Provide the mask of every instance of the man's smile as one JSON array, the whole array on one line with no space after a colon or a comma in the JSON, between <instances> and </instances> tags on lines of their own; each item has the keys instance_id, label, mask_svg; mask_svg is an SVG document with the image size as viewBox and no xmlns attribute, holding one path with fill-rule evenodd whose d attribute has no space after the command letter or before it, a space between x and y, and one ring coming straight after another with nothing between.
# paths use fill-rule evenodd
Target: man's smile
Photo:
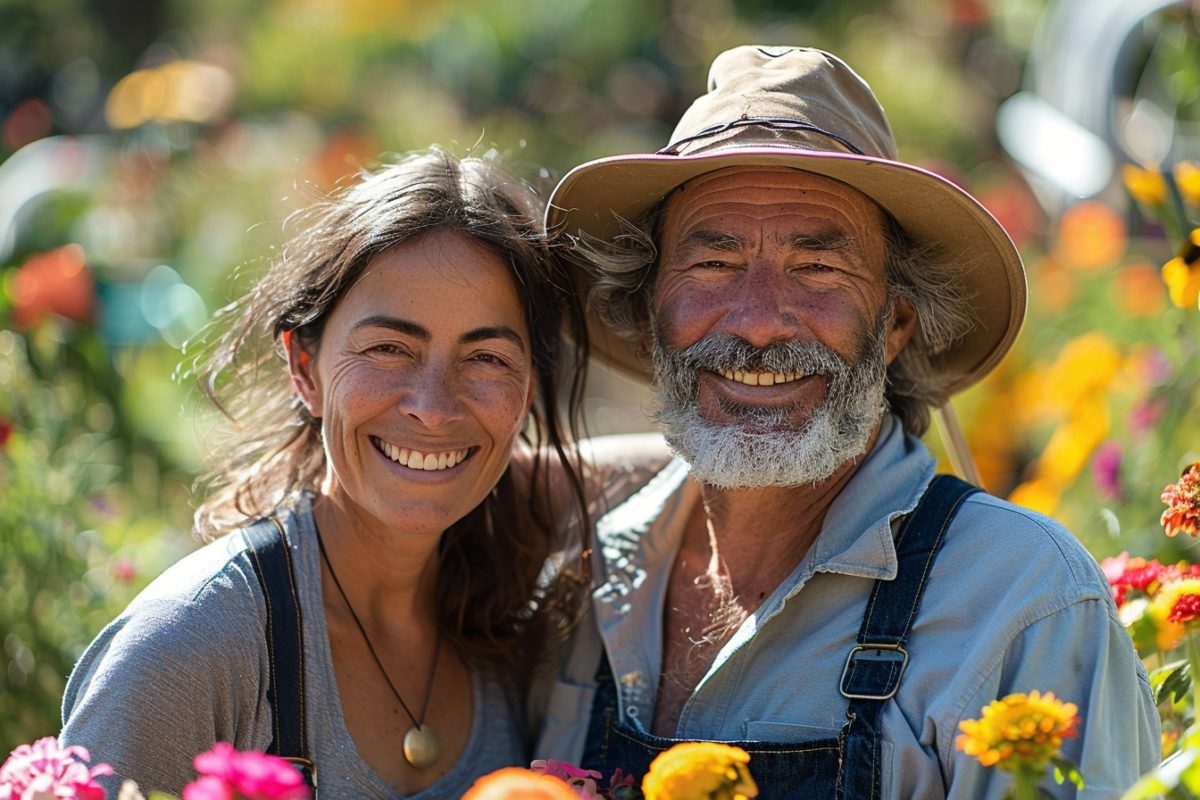
<instances>
[{"instance_id":1,"label":"man's smile","mask_svg":"<svg viewBox=\"0 0 1200 800\"><path fill-rule=\"evenodd\" d=\"M792 382L807 376L805 372L757 372L738 370L722 370L718 373L726 379L751 386L767 386Z\"/></svg>"}]
</instances>

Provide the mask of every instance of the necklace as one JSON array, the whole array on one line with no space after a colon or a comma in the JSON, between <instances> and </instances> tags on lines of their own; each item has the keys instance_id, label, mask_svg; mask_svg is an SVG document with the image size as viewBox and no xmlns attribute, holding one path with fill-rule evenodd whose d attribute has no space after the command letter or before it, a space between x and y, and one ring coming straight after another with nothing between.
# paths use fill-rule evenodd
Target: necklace
<instances>
[{"instance_id":1,"label":"necklace","mask_svg":"<svg viewBox=\"0 0 1200 800\"><path fill-rule=\"evenodd\" d=\"M369 652L393 694L413 723L403 738L403 753L406 760L413 768L424 769L435 764L441 754L440 740L431 728L423 724L432 692L441 642L441 629L439 625L433 659L419 719L410 709L396 688L371 642L364 626L355 612L333 568L322 541L318 534L318 544L322 558L328 569L333 582L360 633Z\"/></svg>"}]
</instances>

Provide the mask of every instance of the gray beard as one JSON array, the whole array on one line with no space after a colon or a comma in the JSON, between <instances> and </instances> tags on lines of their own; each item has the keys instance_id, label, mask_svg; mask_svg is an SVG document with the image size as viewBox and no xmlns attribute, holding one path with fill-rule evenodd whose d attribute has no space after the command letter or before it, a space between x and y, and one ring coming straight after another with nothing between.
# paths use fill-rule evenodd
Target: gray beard
<instances>
[{"instance_id":1,"label":"gray beard","mask_svg":"<svg viewBox=\"0 0 1200 800\"><path fill-rule=\"evenodd\" d=\"M884 348L891 315L884 311L876 321L875 329L864 336L852 364L817 341L778 343L759 349L737 336L714 334L678 352L665 348L656 323L653 333L653 354L659 409L653 414L671 448L690 465L693 478L720 488L791 487L824 482L842 465L862 455L885 409L886 367ZM709 371L719 374L724 370L795 372L823 375L828 379L826 396L797 429L788 419L797 408L770 408L721 403L721 410L738 421L716 425L702 418L698 404L698 372Z\"/></svg>"}]
</instances>

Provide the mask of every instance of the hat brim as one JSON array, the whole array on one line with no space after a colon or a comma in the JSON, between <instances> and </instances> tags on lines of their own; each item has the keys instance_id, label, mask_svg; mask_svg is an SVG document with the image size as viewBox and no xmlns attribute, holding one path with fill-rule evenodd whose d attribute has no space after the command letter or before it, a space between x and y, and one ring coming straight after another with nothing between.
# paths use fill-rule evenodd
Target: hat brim
<instances>
[{"instance_id":1,"label":"hat brim","mask_svg":"<svg viewBox=\"0 0 1200 800\"><path fill-rule=\"evenodd\" d=\"M1026 310L1026 282L1020 255L1003 228L985 208L959 187L932 172L900 162L866 156L765 146L720 148L686 156L630 155L604 158L575 167L559 183L549 201L545 220L548 232L577 236L581 231L606 241L621 233L618 217L636 222L672 190L694 177L728 167L752 165L790 167L833 178L858 189L891 214L917 243L932 246L937 257L958 263L974 326L960 341L933 358L933 367L945 378L951 394L973 385L996 366L1015 340ZM652 371L644 343L618 336L589 307L588 324L593 356L621 373L645 383ZM593 279L582 269L576 269L577 284L586 292Z\"/></svg>"}]
</instances>

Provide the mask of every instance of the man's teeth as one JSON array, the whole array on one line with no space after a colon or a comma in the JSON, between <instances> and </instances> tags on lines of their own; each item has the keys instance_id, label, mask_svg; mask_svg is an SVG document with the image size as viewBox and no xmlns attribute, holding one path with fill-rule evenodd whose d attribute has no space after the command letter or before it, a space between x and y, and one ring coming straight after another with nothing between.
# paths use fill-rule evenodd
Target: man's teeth
<instances>
[{"instance_id":1,"label":"man's teeth","mask_svg":"<svg viewBox=\"0 0 1200 800\"><path fill-rule=\"evenodd\" d=\"M427 471L448 469L462 462L468 454L469 449L425 453L415 450L396 446L384 441L376 439L377 444L382 452L394 461L411 469Z\"/></svg>"},{"instance_id":2,"label":"man's teeth","mask_svg":"<svg viewBox=\"0 0 1200 800\"><path fill-rule=\"evenodd\" d=\"M726 379L753 386L767 386L790 382L805 377L805 373L793 372L782 373L776 372L755 372L722 370L720 374Z\"/></svg>"}]
</instances>

